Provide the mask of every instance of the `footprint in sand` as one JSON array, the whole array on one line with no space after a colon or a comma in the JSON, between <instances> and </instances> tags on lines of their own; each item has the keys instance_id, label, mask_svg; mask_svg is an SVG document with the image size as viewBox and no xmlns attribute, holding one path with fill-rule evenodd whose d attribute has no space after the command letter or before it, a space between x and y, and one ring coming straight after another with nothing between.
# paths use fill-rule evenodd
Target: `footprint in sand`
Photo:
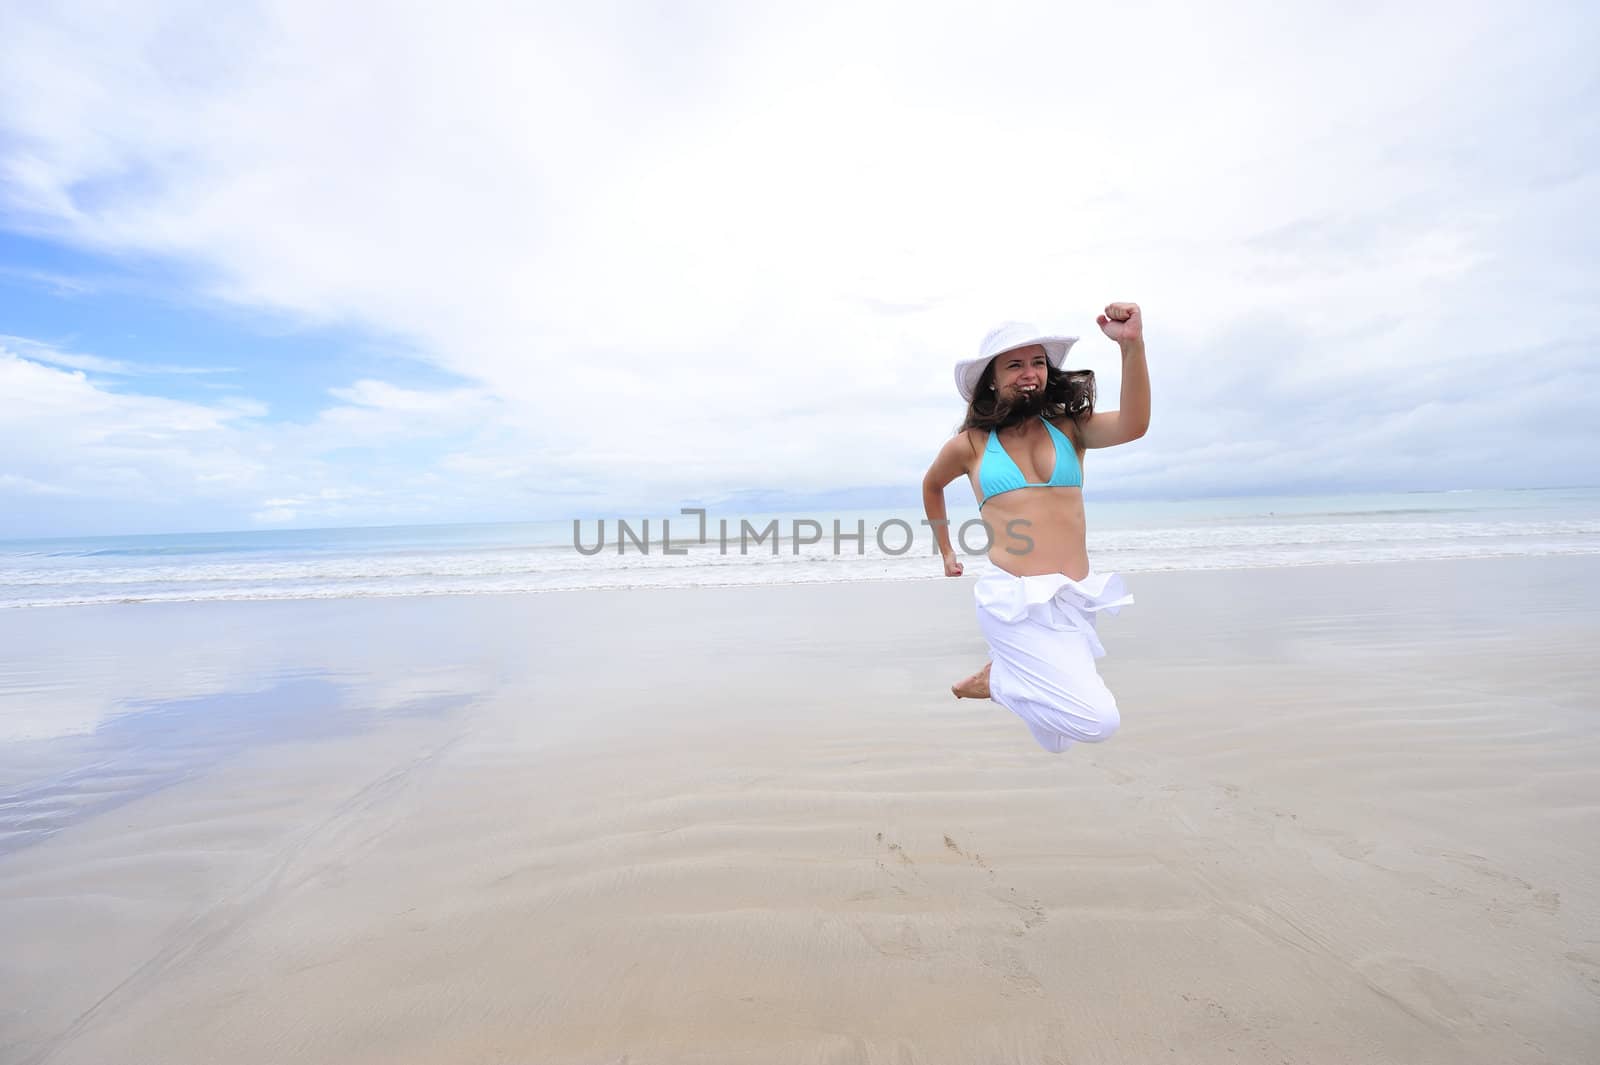
<instances>
[{"instance_id":1,"label":"footprint in sand","mask_svg":"<svg viewBox=\"0 0 1600 1065\"><path fill-rule=\"evenodd\" d=\"M910 872L920 882L922 878L916 868L916 864L898 842L886 841L883 832L877 832L874 839L884 848L883 856L875 859L876 868L890 877L889 890L898 896L906 896L908 892L901 880L901 873L906 867L910 867ZM862 891L851 897L848 901L867 901L880 898L880 893L876 891ZM884 859L891 857L899 864L899 869L891 868Z\"/></svg>"},{"instance_id":2,"label":"footprint in sand","mask_svg":"<svg viewBox=\"0 0 1600 1065\"><path fill-rule=\"evenodd\" d=\"M1600 958L1577 951L1570 951L1563 954L1563 958L1578 968L1580 976L1593 987L1600 990Z\"/></svg>"},{"instance_id":3,"label":"footprint in sand","mask_svg":"<svg viewBox=\"0 0 1600 1065\"><path fill-rule=\"evenodd\" d=\"M923 943L916 923L909 918L899 922L892 931L886 930L882 924L866 923L857 924L856 929L865 941L883 957L915 960L926 957L928 953ZM898 897L910 894L899 881L908 866L913 876L921 879L914 861L899 843L885 839L883 832L877 832L874 839L882 848L882 856L874 860L876 867L890 877L889 890ZM884 896L874 889L853 894L847 901L876 901ZM885 863L890 856L895 860L893 865Z\"/></svg>"},{"instance_id":4,"label":"footprint in sand","mask_svg":"<svg viewBox=\"0 0 1600 1065\"><path fill-rule=\"evenodd\" d=\"M1473 871L1482 876L1530 893L1533 906L1542 913L1553 915L1560 909L1561 902L1559 892L1535 889L1533 885L1520 877L1493 866L1486 857L1474 853L1424 846L1413 847L1414 852L1423 856L1444 858Z\"/></svg>"},{"instance_id":5,"label":"footprint in sand","mask_svg":"<svg viewBox=\"0 0 1600 1065\"><path fill-rule=\"evenodd\" d=\"M1047 910L1037 898L1026 901L1014 887L1009 887L1005 894L990 893L991 897L1015 911L1022 920L1022 928L1010 934L1017 938L1048 920ZM947 849L964 858L985 872L992 881L997 881L997 875L979 853L964 851L951 836L946 835L942 838Z\"/></svg>"},{"instance_id":6,"label":"footprint in sand","mask_svg":"<svg viewBox=\"0 0 1600 1065\"><path fill-rule=\"evenodd\" d=\"M943 836L944 847L972 866L982 870L993 885L986 894L1015 913L1022 926L1009 933L1014 937L1021 937L1048 920L1048 911L1039 899L1026 896L1013 887L1000 884L995 870L977 853L964 850L954 838L947 834ZM884 849L886 857L891 855L903 870L906 866L916 879L919 890L927 890L929 886L914 860L900 843L885 838L884 833L876 832L875 839ZM891 891L903 897L909 893L897 880L896 871L881 858L875 861L875 867L891 876ZM862 891L846 901L871 901L881 897L877 891Z\"/></svg>"},{"instance_id":7,"label":"footprint in sand","mask_svg":"<svg viewBox=\"0 0 1600 1065\"><path fill-rule=\"evenodd\" d=\"M995 873L984 860L981 855L975 852L970 853L963 851L953 838L946 834L943 839L946 848L958 855L969 860L979 868L984 870L991 879L995 879Z\"/></svg>"},{"instance_id":8,"label":"footprint in sand","mask_svg":"<svg viewBox=\"0 0 1600 1065\"><path fill-rule=\"evenodd\" d=\"M1003 982L1002 994L1009 995L1016 994L1041 995L1045 992L1043 985L1026 965L1018 951L1012 947L996 945L985 945L979 948L979 962L982 967L997 974Z\"/></svg>"},{"instance_id":9,"label":"footprint in sand","mask_svg":"<svg viewBox=\"0 0 1600 1065\"><path fill-rule=\"evenodd\" d=\"M1475 1019L1470 1004L1443 975L1423 961L1397 954L1383 953L1355 959L1352 966L1373 991L1393 1002L1412 1015L1421 1019L1452 1026L1470 1023Z\"/></svg>"},{"instance_id":10,"label":"footprint in sand","mask_svg":"<svg viewBox=\"0 0 1600 1065\"><path fill-rule=\"evenodd\" d=\"M1012 887L1010 897L996 897L1015 911L1022 921L1022 928L1011 933L1013 937L1020 937L1048 920L1048 912L1038 899L1026 901Z\"/></svg>"},{"instance_id":11,"label":"footprint in sand","mask_svg":"<svg viewBox=\"0 0 1600 1065\"><path fill-rule=\"evenodd\" d=\"M914 960L923 958L927 953L916 925L911 920L904 920L890 935L870 926L858 926L858 930L862 936L881 956Z\"/></svg>"},{"instance_id":12,"label":"footprint in sand","mask_svg":"<svg viewBox=\"0 0 1600 1065\"><path fill-rule=\"evenodd\" d=\"M1026 965L1020 952L1002 940L990 940L980 947L979 964L1002 980L1002 994L1038 996L1044 994L1043 985ZM866 942L882 957L921 961L932 956L914 920L906 919L895 925L892 931L881 922L858 924L857 930ZM1028 899L1011 886L1002 891L996 883L984 892L992 899L1004 905L1019 918L1021 927L1009 932L1010 938L1019 938L1047 920L1047 912L1039 899ZM919 880L918 889L925 891L930 888L910 854L897 842L878 832L874 836L884 855L876 861L877 867L894 879L908 869ZM943 835L945 849L969 866L982 870L991 883L996 880L996 873L979 853L964 850L952 836ZM850 901L864 901L881 897L875 892L861 892ZM896 883L892 889L903 896L908 893ZM886 862L891 854L895 862Z\"/></svg>"}]
</instances>

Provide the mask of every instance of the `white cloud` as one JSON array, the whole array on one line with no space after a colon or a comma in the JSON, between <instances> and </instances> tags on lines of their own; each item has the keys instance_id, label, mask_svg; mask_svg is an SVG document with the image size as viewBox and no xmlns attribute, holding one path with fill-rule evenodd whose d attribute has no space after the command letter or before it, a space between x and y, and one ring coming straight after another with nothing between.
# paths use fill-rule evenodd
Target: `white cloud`
<instances>
[{"instance_id":1,"label":"white cloud","mask_svg":"<svg viewBox=\"0 0 1600 1065\"><path fill-rule=\"evenodd\" d=\"M20 495L51 496L70 496L76 494L72 489L57 485L45 484L27 477L9 473L0 474L0 493Z\"/></svg>"},{"instance_id":2,"label":"white cloud","mask_svg":"<svg viewBox=\"0 0 1600 1065\"><path fill-rule=\"evenodd\" d=\"M229 367L201 367L137 363L63 351L52 345L24 337L0 335L0 350L7 350L34 361L112 376L176 375L209 374L234 372Z\"/></svg>"},{"instance_id":3,"label":"white cloud","mask_svg":"<svg viewBox=\"0 0 1600 1065\"><path fill-rule=\"evenodd\" d=\"M7 397L4 417L0 419L0 448L12 477L33 483L37 494L84 495L108 501L142 500L150 502L209 495L206 484L247 482L260 473L261 464L239 423L257 413L259 407L233 400L209 406L144 395L117 394L95 386L82 371L57 369L0 348L0 394Z\"/></svg>"},{"instance_id":4,"label":"white cloud","mask_svg":"<svg viewBox=\"0 0 1600 1065\"><path fill-rule=\"evenodd\" d=\"M0 424L0 452L6 463L0 474L0 527L12 535L43 535L57 518L85 526L84 505L149 532L177 523L188 529L254 523L409 520L408 513L446 521L451 506L507 505L505 485L445 484L443 491L418 488L442 477L408 449L421 440L471 448L484 435L483 422L494 402L469 389L424 394L375 380L360 381L308 422L266 422L267 406L246 397L225 396L206 404L111 390L86 375L30 356L48 355L48 345L27 340L28 358L0 346L0 394L7 398ZM339 454L363 448L359 463L338 462ZM385 457L390 450L402 452L400 460Z\"/></svg>"},{"instance_id":5,"label":"white cloud","mask_svg":"<svg viewBox=\"0 0 1600 1065\"><path fill-rule=\"evenodd\" d=\"M466 4L451 11L283 3L185 11L56 5L13 17L0 51L5 207L12 225L102 252L169 255L197 271L214 298L392 336L475 385L433 395L360 381L334 395L342 403L276 445L312 457L334 438L368 444L420 429L464 436L441 465L412 469L439 507L508 482L551 493L603 490L620 502L766 485L815 490L850 481L913 483L958 414L948 370L997 319L1023 317L1085 335L1078 352L1102 377L1102 407L1116 406L1117 360L1091 319L1106 300L1136 298L1147 308L1156 414L1150 437L1089 460L1094 485L1157 492L1242 489L1294 480L1395 487L1579 479L1595 439L1579 426L1548 434L1538 381L1584 387L1600 308L1594 289L1596 170L1592 144L1570 135L1596 104L1587 72L1596 26L1583 6L1542 8L1540 18L1447 5L1005 5L988 8L850 4L537 7ZM1493 405L1453 389L1508 362L1515 367ZM1221 440L1246 446L1197 473L1192 459ZM360 474L329 464L320 474L352 483ZM1403 414L1435 400L1436 417Z\"/></svg>"}]
</instances>

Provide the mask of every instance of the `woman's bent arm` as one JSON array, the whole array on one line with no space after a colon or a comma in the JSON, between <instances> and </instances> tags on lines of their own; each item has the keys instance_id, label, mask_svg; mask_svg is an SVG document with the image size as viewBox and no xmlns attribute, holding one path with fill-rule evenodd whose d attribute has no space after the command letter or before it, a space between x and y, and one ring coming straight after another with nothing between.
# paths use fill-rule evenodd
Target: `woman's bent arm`
<instances>
[{"instance_id":1,"label":"woman's bent arm","mask_svg":"<svg viewBox=\"0 0 1600 1065\"><path fill-rule=\"evenodd\" d=\"M951 542L944 492L946 486L967 472L972 447L964 433L947 441L925 475L922 484L924 510L931 525L944 562L946 575L957 576L961 574L961 566Z\"/></svg>"}]
</instances>

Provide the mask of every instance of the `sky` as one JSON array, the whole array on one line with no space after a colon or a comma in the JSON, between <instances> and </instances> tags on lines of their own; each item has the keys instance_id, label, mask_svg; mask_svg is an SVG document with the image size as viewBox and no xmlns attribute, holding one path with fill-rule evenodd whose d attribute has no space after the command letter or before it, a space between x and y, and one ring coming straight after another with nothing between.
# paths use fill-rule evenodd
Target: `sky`
<instances>
[{"instance_id":1,"label":"sky","mask_svg":"<svg viewBox=\"0 0 1600 1065\"><path fill-rule=\"evenodd\" d=\"M538 519L654 511L739 496L915 502L922 474L963 413L951 371L1002 320L1080 336L1070 365L1096 371L1099 410L1118 407L1121 357L1093 316L1114 299L1142 305L1154 408L1145 438L1086 456L1086 494L1110 499L1596 484L1600 225L1600 19L1580 5L1064 3L619 3L561 4L8 3L0 27L0 537Z\"/></svg>"}]
</instances>

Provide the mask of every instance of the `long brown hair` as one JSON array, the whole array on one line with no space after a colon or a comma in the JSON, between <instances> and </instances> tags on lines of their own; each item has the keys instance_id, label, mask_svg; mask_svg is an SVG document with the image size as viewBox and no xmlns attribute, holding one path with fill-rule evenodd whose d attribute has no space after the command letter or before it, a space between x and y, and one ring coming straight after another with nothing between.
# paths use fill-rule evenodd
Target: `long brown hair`
<instances>
[{"instance_id":1,"label":"long brown hair","mask_svg":"<svg viewBox=\"0 0 1600 1065\"><path fill-rule=\"evenodd\" d=\"M1069 417L1077 429L1092 415L1096 396L1094 371L1090 370L1063 370L1047 365L1047 380L1044 390L1043 409L1037 413L1051 420L1064 416ZM996 361L992 360L983 370L959 431L974 428L993 430L1017 424L1030 415L1005 400L993 388Z\"/></svg>"}]
</instances>

